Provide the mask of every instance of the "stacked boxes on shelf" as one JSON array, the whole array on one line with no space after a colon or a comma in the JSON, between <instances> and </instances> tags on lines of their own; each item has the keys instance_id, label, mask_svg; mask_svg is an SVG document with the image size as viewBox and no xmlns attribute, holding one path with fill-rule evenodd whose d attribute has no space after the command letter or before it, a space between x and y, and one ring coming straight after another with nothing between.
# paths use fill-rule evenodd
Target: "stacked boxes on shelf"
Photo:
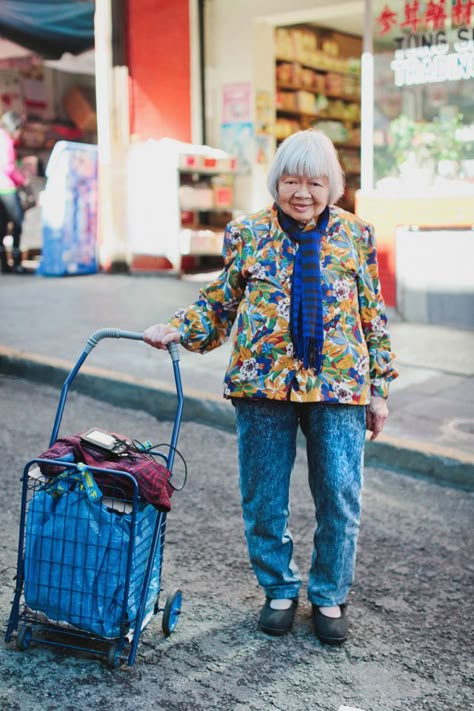
<instances>
[{"instance_id":1,"label":"stacked boxes on shelf","mask_svg":"<svg viewBox=\"0 0 474 711\"><path fill-rule=\"evenodd\" d=\"M231 156L216 156L194 153L192 154L181 154L179 158L179 203L181 215L180 248L181 255L208 256L219 255L222 249L223 229L226 223L231 219L234 199L233 175L236 168L236 159Z\"/></svg>"},{"instance_id":2,"label":"stacked boxes on shelf","mask_svg":"<svg viewBox=\"0 0 474 711\"><path fill-rule=\"evenodd\" d=\"M95 92L91 87L74 86L69 89L63 99L64 109L77 128L86 133L95 133L97 130L97 120L95 102Z\"/></svg>"},{"instance_id":3,"label":"stacked boxes on shelf","mask_svg":"<svg viewBox=\"0 0 474 711\"><path fill-rule=\"evenodd\" d=\"M309 69L338 72L342 74L352 74L356 76L360 76L360 56L346 56L340 43L344 39L342 35L338 34L336 39L315 29L283 28L277 28L275 37L276 43L276 55L277 59L288 64L296 63ZM294 78L299 82L299 77ZM298 72L298 68L292 70Z\"/></svg>"},{"instance_id":4,"label":"stacked boxes on shelf","mask_svg":"<svg viewBox=\"0 0 474 711\"><path fill-rule=\"evenodd\" d=\"M198 154L183 154L185 153L179 155L179 166L182 171L198 171L221 172L233 172L236 168L236 161L235 157L227 157Z\"/></svg>"},{"instance_id":5,"label":"stacked boxes on shelf","mask_svg":"<svg viewBox=\"0 0 474 711\"><path fill-rule=\"evenodd\" d=\"M340 151L340 158L348 178L347 207L352 208L353 185L358 181L360 169L360 59L362 44L360 38L311 27L276 28L275 38L276 48L276 115L275 132L277 141L282 140L299 129L313 127L323 130L336 144Z\"/></svg>"},{"instance_id":6,"label":"stacked boxes on shelf","mask_svg":"<svg viewBox=\"0 0 474 711\"><path fill-rule=\"evenodd\" d=\"M292 28L277 28L276 33L276 57L277 111L291 111L308 114L325 111L326 115L342 117L340 119L358 121L360 117L360 57L350 57L342 54L341 35L337 35L337 41L324 35L319 35L316 30ZM321 97L327 98L327 103L321 103Z\"/></svg>"}]
</instances>

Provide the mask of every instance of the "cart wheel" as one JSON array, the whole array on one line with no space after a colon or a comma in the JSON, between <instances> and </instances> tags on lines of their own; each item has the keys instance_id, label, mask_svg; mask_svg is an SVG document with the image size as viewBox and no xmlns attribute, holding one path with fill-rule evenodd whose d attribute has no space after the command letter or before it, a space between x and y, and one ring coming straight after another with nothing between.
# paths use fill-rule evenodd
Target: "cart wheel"
<instances>
[{"instance_id":1,"label":"cart wheel","mask_svg":"<svg viewBox=\"0 0 474 711\"><path fill-rule=\"evenodd\" d=\"M182 592L178 589L174 589L169 595L166 602L163 614L162 627L163 632L167 637L173 632L177 624L179 616L181 612L182 598Z\"/></svg>"},{"instance_id":2,"label":"cart wheel","mask_svg":"<svg viewBox=\"0 0 474 711\"><path fill-rule=\"evenodd\" d=\"M119 645L117 644L112 644L109 649L108 654L107 661L110 668L114 669L118 667L120 662L120 658Z\"/></svg>"},{"instance_id":3,"label":"cart wheel","mask_svg":"<svg viewBox=\"0 0 474 711\"><path fill-rule=\"evenodd\" d=\"M32 626L26 625L19 629L18 634L16 640L16 644L17 648L21 651L25 651L29 647L32 637Z\"/></svg>"}]
</instances>

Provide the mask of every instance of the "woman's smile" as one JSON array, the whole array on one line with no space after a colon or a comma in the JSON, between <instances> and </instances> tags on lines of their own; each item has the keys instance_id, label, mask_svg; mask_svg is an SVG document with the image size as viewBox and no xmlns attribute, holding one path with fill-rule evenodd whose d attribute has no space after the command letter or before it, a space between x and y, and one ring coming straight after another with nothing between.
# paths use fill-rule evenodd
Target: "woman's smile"
<instances>
[{"instance_id":1,"label":"woman's smile","mask_svg":"<svg viewBox=\"0 0 474 711\"><path fill-rule=\"evenodd\" d=\"M278 184L278 196L281 209L288 215L294 219L301 222L308 222L314 219L316 220L326 207L328 203L329 191L329 184L328 180L325 176L310 178L303 176L297 176L283 175Z\"/></svg>"}]
</instances>

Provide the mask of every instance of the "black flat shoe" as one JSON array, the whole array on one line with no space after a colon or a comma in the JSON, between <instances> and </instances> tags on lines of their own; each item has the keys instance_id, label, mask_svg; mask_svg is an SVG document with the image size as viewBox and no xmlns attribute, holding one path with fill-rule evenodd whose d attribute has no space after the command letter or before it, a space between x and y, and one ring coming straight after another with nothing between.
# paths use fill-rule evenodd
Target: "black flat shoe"
<instances>
[{"instance_id":1,"label":"black flat shoe","mask_svg":"<svg viewBox=\"0 0 474 711\"><path fill-rule=\"evenodd\" d=\"M332 618L327 616L320 612L320 608L313 604L312 607L312 619L314 631L322 643L333 645L340 645L347 639L348 629L347 604L340 604L341 613L341 617L337 618Z\"/></svg>"},{"instance_id":2,"label":"black flat shoe","mask_svg":"<svg viewBox=\"0 0 474 711\"><path fill-rule=\"evenodd\" d=\"M262 609L259 620L259 628L264 632L270 635L277 636L281 636L287 634L292 628L298 603L298 599L293 599L290 608L283 610L278 610L270 607L271 599L267 597L265 604Z\"/></svg>"}]
</instances>

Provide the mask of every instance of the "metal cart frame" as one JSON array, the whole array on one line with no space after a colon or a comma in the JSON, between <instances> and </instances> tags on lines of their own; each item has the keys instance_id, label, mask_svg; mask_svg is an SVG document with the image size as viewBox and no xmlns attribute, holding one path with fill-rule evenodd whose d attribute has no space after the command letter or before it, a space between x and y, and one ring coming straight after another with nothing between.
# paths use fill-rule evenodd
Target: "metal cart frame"
<instances>
[{"instance_id":1,"label":"metal cart frame","mask_svg":"<svg viewBox=\"0 0 474 711\"><path fill-rule=\"evenodd\" d=\"M126 563L119 633L111 638L79 628L65 620L50 619L40 611L30 609L25 600L25 542L29 512L36 493L43 490L49 477L41 476L32 479L31 472L33 466L40 464L60 465L66 473L62 475L67 480L75 475L84 466L62 459L49 460L36 458L29 461L24 468L17 564L16 583L10 616L4 640L9 642L16 632L16 643L19 650L26 650L32 642L77 650L85 650L107 658L108 664L114 669L125 656L130 667L135 663L140 636L151 616L149 596L150 586L157 567L160 579L152 581L158 586L153 613L163 612L162 628L166 637L175 629L181 609L182 594L179 589L173 590L168 596L165 606L161 608L159 603L167 514L163 511L158 511L148 504L157 520L153 522L137 614L132 621L127 620L127 609L136 520L140 500L137 482L128 472L87 466L87 470L93 474L109 474L117 484L126 483L132 488L130 538L126 552ZM50 447L56 442L60 428L70 386L87 357L100 340L107 338L127 339L143 341L143 334L135 332L112 329L103 329L91 335L82 353L63 384L50 440ZM158 453L165 461L167 469L172 472L182 416L183 404L183 393L179 365L179 355L176 343L168 345L168 351L172 361L177 398L177 405L168 454Z\"/></svg>"}]
</instances>

